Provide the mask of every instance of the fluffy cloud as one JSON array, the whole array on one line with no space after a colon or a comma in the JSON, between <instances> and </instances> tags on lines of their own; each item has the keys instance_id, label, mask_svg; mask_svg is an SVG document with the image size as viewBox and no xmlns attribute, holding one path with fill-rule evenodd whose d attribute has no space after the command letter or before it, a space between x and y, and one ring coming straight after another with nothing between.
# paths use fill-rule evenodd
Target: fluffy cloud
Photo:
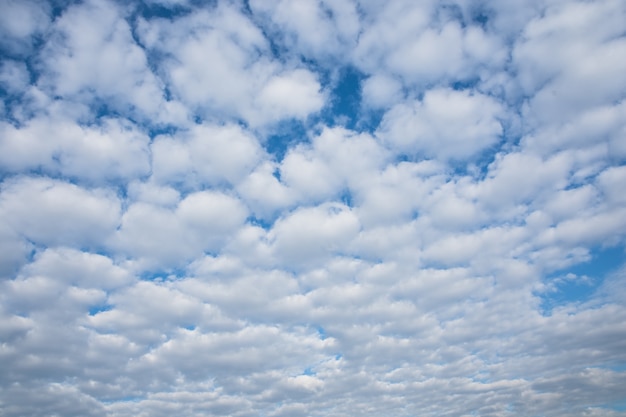
<instances>
[{"instance_id":1,"label":"fluffy cloud","mask_svg":"<svg viewBox=\"0 0 626 417\"><path fill-rule=\"evenodd\" d=\"M27 125L17 128L13 125L5 122L0 125L1 138L0 142L1 162L5 170L12 172L21 172L39 169L50 175L60 175L94 183L144 176L149 173L150 164L148 146L149 138L134 125L126 120L114 119L103 119L98 125L82 126L74 121L52 117L41 117L30 120Z\"/></svg>"},{"instance_id":2,"label":"fluffy cloud","mask_svg":"<svg viewBox=\"0 0 626 417\"><path fill-rule=\"evenodd\" d=\"M426 157L436 157L444 159L463 159L474 155L478 152L496 143L502 133L502 126L499 119L503 114L502 106L489 96L448 89L427 90L422 100L412 103L396 105L386 113L378 134L398 152L422 155Z\"/></svg>"},{"instance_id":3,"label":"fluffy cloud","mask_svg":"<svg viewBox=\"0 0 626 417\"><path fill-rule=\"evenodd\" d=\"M121 220L121 224L112 243L113 247L133 257L144 259L150 264L162 266L179 266L180 262L188 260L206 251L216 251L245 220L247 215L247 209L238 199L219 192L203 191L187 195L174 209L165 208L144 202L137 202L128 207Z\"/></svg>"},{"instance_id":4,"label":"fluffy cloud","mask_svg":"<svg viewBox=\"0 0 626 417\"><path fill-rule=\"evenodd\" d=\"M340 60L345 59L341 56L355 46L360 28L357 4L351 0L331 1L306 0L296 3L282 0L274 1L254 1L249 3L254 13L264 18L264 22L281 42L283 46L291 52L301 52L316 58Z\"/></svg>"},{"instance_id":5,"label":"fluffy cloud","mask_svg":"<svg viewBox=\"0 0 626 417\"><path fill-rule=\"evenodd\" d=\"M152 179L164 183L177 183L186 182L191 187L197 187L206 184L215 185L226 182L236 184L242 180L253 170L263 157L264 153L258 141L254 136L235 125L218 126L205 124L193 126L189 131L177 133L176 135L163 135L156 138L151 145L152 157Z\"/></svg>"},{"instance_id":6,"label":"fluffy cloud","mask_svg":"<svg viewBox=\"0 0 626 417\"><path fill-rule=\"evenodd\" d=\"M626 8L620 0L503 2L325 1L215 1L160 0L64 2L59 1L3 1L0 23L0 398L3 416L334 416L364 415L597 416L622 417L626 329L624 245L626 241L626 114L623 58Z\"/></svg>"},{"instance_id":7,"label":"fluffy cloud","mask_svg":"<svg viewBox=\"0 0 626 417\"><path fill-rule=\"evenodd\" d=\"M323 104L323 96L319 82L315 74L306 69L283 65L272 57L270 46L262 31L242 12L221 3L212 11L202 11L182 18L176 22L160 19L153 21L140 20L137 31L149 53L166 56L163 63L163 74L171 83L171 89L182 102L209 118L213 116L233 116L241 118L256 126L276 122L284 118L306 118L309 114L319 111Z\"/></svg>"},{"instance_id":8,"label":"fluffy cloud","mask_svg":"<svg viewBox=\"0 0 626 417\"><path fill-rule=\"evenodd\" d=\"M388 159L388 151L381 146L368 134L357 135L342 128L324 129L324 130L312 139L312 143L299 145L290 150L284 158L280 166L280 175L281 181L291 188L294 193L302 201L319 201L319 199L336 197L344 189L357 190L363 188L368 180L370 175L383 167Z\"/></svg>"},{"instance_id":9,"label":"fluffy cloud","mask_svg":"<svg viewBox=\"0 0 626 417\"><path fill-rule=\"evenodd\" d=\"M106 189L85 189L70 183L45 178L29 177L19 177L3 182L0 197L0 210L3 220L7 223L23 237L37 245L65 245L81 247L87 246L96 248L100 247L117 226L121 212L120 201L114 193Z\"/></svg>"},{"instance_id":10,"label":"fluffy cloud","mask_svg":"<svg viewBox=\"0 0 626 417\"><path fill-rule=\"evenodd\" d=\"M273 241L278 257L285 260L290 265L306 265L310 262L317 261L320 256L344 252L359 230L358 218L346 207L339 205L324 205L319 207L300 209L283 219L279 219L270 233L269 239Z\"/></svg>"},{"instance_id":11,"label":"fluffy cloud","mask_svg":"<svg viewBox=\"0 0 626 417\"><path fill-rule=\"evenodd\" d=\"M115 5L106 1L95 0L68 8L55 23L51 36L42 54L44 58L40 84L51 91L54 95L92 102L97 106L105 104L117 110L136 114L135 109L140 111L139 116L148 117L158 117L159 123L167 123L173 120L183 121L185 117L185 110L175 102L165 102L162 85L150 69L145 51L135 43L131 27Z\"/></svg>"},{"instance_id":12,"label":"fluffy cloud","mask_svg":"<svg viewBox=\"0 0 626 417\"><path fill-rule=\"evenodd\" d=\"M407 84L422 88L441 81L483 79L486 74L485 67L496 73L505 64L507 52L503 44L504 39L489 31L472 18L472 14L469 10L465 16L459 4L442 5L435 2L421 2L395 1L380 10L370 2L363 2L362 7L370 9L365 20L367 27L362 32L354 52L357 65L365 72L374 74L390 73L399 77ZM478 9L477 5L471 9Z\"/></svg>"},{"instance_id":13,"label":"fluffy cloud","mask_svg":"<svg viewBox=\"0 0 626 417\"><path fill-rule=\"evenodd\" d=\"M272 120L278 120L284 117L290 117L305 118L308 114L318 110L323 106L323 98L320 92L320 86L314 75L308 71L300 69L277 76L272 77L263 87L259 94L257 101L257 106Z\"/></svg>"},{"instance_id":14,"label":"fluffy cloud","mask_svg":"<svg viewBox=\"0 0 626 417\"><path fill-rule=\"evenodd\" d=\"M391 77L383 75L374 75L366 80L363 85L363 100L367 105L375 107L389 107L402 98L401 84L398 81Z\"/></svg>"}]
</instances>

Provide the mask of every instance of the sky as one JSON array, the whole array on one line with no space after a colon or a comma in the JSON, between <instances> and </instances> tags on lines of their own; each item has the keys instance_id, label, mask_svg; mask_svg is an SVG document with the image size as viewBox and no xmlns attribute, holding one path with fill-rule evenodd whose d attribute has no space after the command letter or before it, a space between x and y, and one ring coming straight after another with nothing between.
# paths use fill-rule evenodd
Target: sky
<instances>
[{"instance_id":1,"label":"sky","mask_svg":"<svg viewBox=\"0 0 626 417\"><path fill-rule=\"evenodd\" d=\"M0 0L0 417L159 417L163 416L304 417L554 416L625 417L626 407L626 3L622 0L388 0Z\"/></svg>"}]
</instances>

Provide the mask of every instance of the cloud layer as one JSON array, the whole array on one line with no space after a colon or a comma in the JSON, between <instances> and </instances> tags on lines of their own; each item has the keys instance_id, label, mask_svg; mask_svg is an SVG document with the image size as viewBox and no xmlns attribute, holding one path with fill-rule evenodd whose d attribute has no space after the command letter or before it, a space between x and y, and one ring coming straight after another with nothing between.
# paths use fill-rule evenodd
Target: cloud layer
<instances>
[{"instance_id":1,"label":"cloud layer","mask_svg":"<svg viewBox=\"0 0 626 417\"><path fill-rule=\"evenodd\" d=\"M381 416L626 416L626 197L626 4L618 0L588 2L571 0L419 2L400 0L381 2L349 0L253 1L140 0L124 3L107 0L76 1L0 1L0 412L1 416Z\"/></svg>"}]
</instances>

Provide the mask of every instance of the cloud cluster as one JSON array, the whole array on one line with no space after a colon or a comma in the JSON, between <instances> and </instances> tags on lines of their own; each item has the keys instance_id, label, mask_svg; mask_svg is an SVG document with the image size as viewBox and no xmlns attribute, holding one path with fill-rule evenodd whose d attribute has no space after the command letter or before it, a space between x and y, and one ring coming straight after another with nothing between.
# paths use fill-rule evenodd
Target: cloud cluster
<instances>
[{"instance_id":1,"label":"cloud cluster","mask_svg":"<svg viewBox=\"0 0 626 417\"><path fill-rule=\"evenodd\" d=\"M626 289L626 164L626 7L622 1L535 0L530 2L365 0L248 1L140 0L125 3L103 0L77 2L0 0L0 414L4 416L375 416L625 416Z\"/></svg>"}]
</instances>

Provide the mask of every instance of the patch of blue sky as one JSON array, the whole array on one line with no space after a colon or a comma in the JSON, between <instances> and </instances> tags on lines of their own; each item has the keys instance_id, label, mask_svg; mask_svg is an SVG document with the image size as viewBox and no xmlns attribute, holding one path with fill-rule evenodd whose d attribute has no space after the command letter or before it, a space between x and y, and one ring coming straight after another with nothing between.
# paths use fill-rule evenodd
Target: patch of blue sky
<instances>
[{"instance_id":1,"label":"patch of blue sky","mask_svg":"<svg viewBox=\"0 0 626 417\"><path fill-rule=\"evenodd\" d=\"M40 166L36 166L29 169L23 170L16 174L13 170L7 170L0 166L0 182L4 182L8 178L25 175L35 177L41 177L62 178L61 174L56 176L54 172L48 172L51 171ZM71 183L76 184L69 178L66 180Z\"/></svg>"},{"instance_id":2,"label":"patch of blue sky","mask_svg":"<svg viewBox=\"0 0 626 417\"><path fill-rule=\"evenodd\" d=\"M266 230L270 230L274 223L274 222L278 216L279 215L273 215L275 216L268 217L262 218L264 217L250 216L248 217L246 221L249 224L260 227Z\"/></svg>"},{"instance_id":3,"label":"patch of blue sky","mask_svg":"<svg viewBox=\"0 0 626 417\"><path fill-rule=\"evenodd\" d=\"M172 281L180 279L186 277L187 273L186 269L182 268L172 267L166 268L156 268L152 269L142 272L139 278L145 281L161 282L166 281Z\"/></svg>"},{"instance_id":4,"label":"patch of blue sky","mask_svg":"<svg viewBox=\"0 0 626 417\"><path fill-rule=\"evenodd\" d=\"M155 125L147 127L146 132L151 139L153 139L160 135L167 135L171 136L175 134L180 131L180 128L174 125L170 124L166 124L162 125Z\"/></svg>"},{"instance_id":5,"label":"patch of blue sky","mask_svg":"<svg viewBox=\"0 0 626 417\"><path fill-rule=\"evenodd\" d=\"M606 367L606 369L609 369L615 372L626 372L626 363L620 363L618 364L613 364L609 366Z\"/></svg>"},{"instance_id":6,"label":"patch of blue sky","mask_svg":"<svg viewBox=\"0 0 626 417\"><path fill-rule=\"evenodd\" d=\"M308 142L307 130L305 125L302 121L295 119L290 119L288 120L282 121L275 126L267 137L264 142L264 146L267 152L271 155L278 161L282 161L285 155L288 151L299 143Z\"/></svg>"},{"instance_id":7,"label":"patch of blue sky","mask_svg":"<svg viewBox=\"0 0 626 417\"><path fill-rule=\"evenodd\" d=\"M69 0L53 0L49 2L51 6L50 12L52 20L53 19L55 19L62 15L62 14L66 9L66 8L74 3L77 3L77 1Z\"/></svg>"},{"instance_id":8,"label":"patch of blue sky","mask_svg":"<svg viewBox=\"0 0 626 417\"><path fill-rule=\"evenodd\" d=\"M615 401L617 402L606 404L604 404L602 408L608 409L619 412L626 412L626 398L625 400Z\"/></svg>"},{"instance_id":9,"label":"patch of blue sky","mask_svg":"<svg viewBox=\"0 0 626 417\"><path fill-rule=\"evenodd\" d=\"M457 80L451 83L450 87L455 90L459 91L464 90L473 89L477 87L481 80L477 77L473 77L475 78L471 78L462 80Z\"/></svg>"},{"instance_id":10,"label":"patch of blue sky","mask_svg":"<svg viewBox=\"0 0 626 417\"><path fill-rule=\"evenodd\" d=\"M125 114L122 116L114 100L107 99L100 97L96 97L91 104L90 109L92 111L95 121L99 120L103 118L128 118L127 112L121 112ZM86 122L87 125L94 122L90 120Z\"/></svg>"},{"instance_id":11,"label":"patch of blue sky","mask_svg":"<svg viewBox=\"0 0 626 417\"><path fill-rule=\"evenodd\" d=\"M99 313L111 310L114 306L107 304L103 304L99 305L96 305L89 308L88 312L90 316L93 316Z\"/></svg>"},{"instance_id":12,"label":"patch of blue sky","mask_svg":"<svg viewBox=\"0 0 626 417\"><path fill-rule=\"evenodd\" d=\"M503 143L507 140L503 138L501 141L486 148L472 157L468 160L452 160L449 165L455 175L472 177L476 180L484 180L489 172L491 164L495 161L497 156L500 153Z\"/></svg>"},{"instance_id":13,"label":"patch of blue sky","mask_svg":"<svg viewBox=\"0 0 626 417\"><path fill-rule=\"evenodd\" d=\"M353 198L352 194L348 188L345 188L341 193L339 197L339 200L344 204L349 207L353 207Z\"/></svg>"},{"instance_id":14,"label":"patch of blue sky","mask_svg":"<svg viewBox=\"0 0 626 417\"><path fill-rule=\"evenodd\" d=\"M365 75L353 67L346 67L340 70L338 80L332 91L331 105L323 111L323 117L327 124L344 126L350 129L354 129L358 121L361 114L360 110L361 104L361 83Z\"/></svg>"},{"instance_id":15,"label":"patch of blue sky","mask_svg":"<svg viewBox=\"0 0 626 417\"><path fill-rule=\"evenodd\" d=\"M589 261L572 266L566 269L557 271L549 275L545 280L547 284L552 286L552 290L541 294L541 309L544 314L550 314L553 308L567 304L587 301L602 284L608 275L626 263L626 255L624 245L609 247L598 247L591 250Z\"/></svg>"},{"instance_id":16,"label":"patch of blue sky","mask_svg":"<svg viewBox=\"0 0 626 417\"><path fill-rule=\"evenodd\" d=\"M477 9L473 11L470 19L472 24L480 26L485 29L491 18L490 13L483 9Z\"/></svg>"},{"instance_id":17,"label":"patch of blue sky","mask_svg":"<svg viewBox=\"0 0 626 417\"><path fill-rule=\"evenodd\" d=\"M320 338L320 339L324 340L327 338L327 334L325 330L322 326L318 325L317 327L316 325L316 329Z\"/></svg>"},{"instance_id":18,"label":"patch of blue sky","mask_svg":"<svg viewBox=\"0 0 626 417\"><path fill-rule=\"evenodd\" d=\"M131 403L138 403L146 399L145 397L137 396L125 396L121 397L106 397L106 399L100 397L100 401L105 405L112 404L120 402Z\"/></svg>"},{"instance_id":19,"label":"patch of blue sky","mask_svg":"<svg viewBox=\"0 0 626 417\"><path fill-rule=\"evenodd\" d=\"M145 19L151 19L158 18L172 20L179 17L184 16L192 12L190 7L180 4L166 4L138 2L136 13ZM213 0L211 3L216 4Z\"/></svg>"}]
</instances>

